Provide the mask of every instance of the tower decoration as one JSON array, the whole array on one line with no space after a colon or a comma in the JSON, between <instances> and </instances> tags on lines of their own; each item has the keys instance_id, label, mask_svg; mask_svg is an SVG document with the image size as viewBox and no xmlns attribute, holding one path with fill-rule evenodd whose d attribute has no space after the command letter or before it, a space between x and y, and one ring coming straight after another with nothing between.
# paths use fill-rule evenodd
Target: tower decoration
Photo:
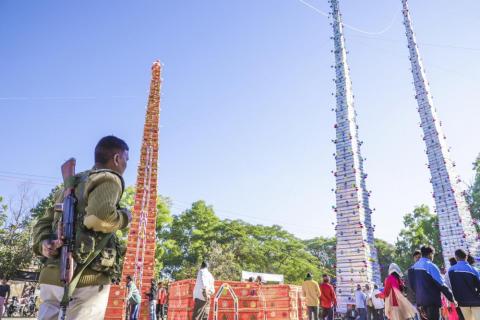
<instances>
[{"instance_id":1,"label":"tower decoration","mask_svg":"<svg viewBox=\"0 0 480 320\"><path fill-rule=\"evenodd\" d=\"M477 234L465 198L465 193L462 189L461 181L455 172L455 164L450 157L450 153L446 143L446 138L442 129L442 124L433 105L432 97L425 71L419 52L408 7L407 0L402 0L404 21L405 26L412 72L415 89L415 98L418 104L418 110L421 121L420 125L422 129L426 146L426 153L428 157L428 166L431 176L431 183L433 187L433 197L435 201L435 210L438 215L439 220L440 236L445 266L449 266L448 259L454 256L454 251L461 248L474 255L478 255Z\"/></svg>"},{"instance_id":2,"label":"tower decoration","mask_svg":"<svg viewBox=\"0 0 480 320\"><path fill-rule=\"evenodd\" d=\"M125 287L126 277L130 275L141 293L142 301L140 308L140 320L149 319L148 302L144 302L146 298L145 293L149 291L151 284L151 280L154 276L157 202L157 175L160 103L161 67L160 61L155 61L152 66L152 75L142 142L140 161L138 168L136 187L135 200L127 243L127 247L123 265L123 270L120 285L112 285L105 319L125 319L126 303L125 299L126 291Z\"/></svg>"},{"instance_id":3,"label":"tower decoration","mask_svg":"<svg viewBox=\"0 0 480 320\"><path fill-rule=\"evenodd\" d=\"M336 204L334 208L337 218L336 232L337 244L337 262L336 267L338 308L339 312L345 312L347 304L354 303L354 293L357 284L380 283L380 270L374 243L373 228L371 218L372 211L369 205L370 192L367 191L365 180L367 176L364 171L363 160L360 150L361 142L358 137L358 129L349 69L346 58L347 53L344 40L342 19L339 9L338 0L330 0L333 31L336 79L334 80L336 84L336 125L335 123L336 137L333 141L336 145L336 170L334 174L336 178Z\"/></svg>"}]
</instances>

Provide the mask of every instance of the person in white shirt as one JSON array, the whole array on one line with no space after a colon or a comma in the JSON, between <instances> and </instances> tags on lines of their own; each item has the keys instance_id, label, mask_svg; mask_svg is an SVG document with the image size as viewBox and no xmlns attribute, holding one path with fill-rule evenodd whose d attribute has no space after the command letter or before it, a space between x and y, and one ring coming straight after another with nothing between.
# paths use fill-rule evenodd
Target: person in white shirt
<instances>
[{"instance_id":1,"label":"person in white shirt","mask_svg":"<svg viewBox=\"0 0 480 320\"><path fill-rule=\"evenodd\" d=\"M203 261L201 267L197 275L196 283L194 288L193 295L194 301L193 320L208 320L208 316L210 311L210 297L215 293L214 284L214 279L212 275L209 271L207 262Z\"/></svg>"},{"instance_id":2,"label":"person in white shirt","mask_svg":"<svg viewBox=\"0 0 480 320\"><path fill-rule=\"evenodd\" d=\"M379 297L380 293L381 293L376 284L375 284L371 294L371 298L373 305L374 309L373 318L375 320L383 320L384 318L384 310L385 306L384 301L383 299Z\"/></svg>"}]
</instances>

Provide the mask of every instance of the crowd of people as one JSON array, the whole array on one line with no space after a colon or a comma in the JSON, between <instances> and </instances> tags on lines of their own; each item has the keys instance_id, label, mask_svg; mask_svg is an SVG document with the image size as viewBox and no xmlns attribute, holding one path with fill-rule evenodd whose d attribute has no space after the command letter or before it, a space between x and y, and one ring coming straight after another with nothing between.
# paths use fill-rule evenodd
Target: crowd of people
<instances>
[{"instance_id":1,"label":"crowd of people","mask_svg":"<svg viewBox=\"0 0 480 320\"><path fill-rule=\"evenodd\" d=\"M330 278L327 274L323 274L321 286L316 282L318 281L313 280L312 275L308 273L302 286L302 291L305 298L305 303L307 308L307 312L309 320L318 320L320 307L321 309L321 318L324 319L333 320L334 316L334 310L336 307L337 303L335 291L333 287L330 283Z\"/></svg>"},{"instance_id":2,"label":"crowd of people","mask_svg":"<svg viewBox=\"0 0 480 320\"><path fill-rule=\"evenodd\" d=\"M17 281L16 290L13 290L7 278L0 278L0 320L5 316L10 317L22 316L29 317L35 317L38 310L38 300L37 287L36 283L24 282L22 283ZM23 285L22 291L18 293L19 285ZM11 294L16 291L16 293Z\"/></svg>"},{"instance_id":3,"label":"crowd of people","mask_svg":"<svg viewBox=\"0 0 480 320\"><path fill-rule=\"evenodd\" d=\"M475 260L462 249L455 250L455 256L450 259L450 269L441 271L433 262L435 251L431 246L423 246L420 250L416 250L412 255L413 263L405 274L396 263L391 263L382 290L375 283L372 289L368 283L363 287L358 283L354 297L355 304L348 304L346 318L350 320L382 320L386 318L390 320L405 320L409 319L422 320L480 320L480 274L474 266ZM323 275L323 281L321 286L308 274L302 287L306 302L309 320L327 319L332 320L336 306L335 292L329 283L328 275Z\"/></svg>"},{"instance_id":4,"label":"crowd of people","mask_svg":"<svg viewBox=\"0 0 480 320\"><path fill-rule=\"evenodd\" d=\"M79 173L72 179L65 179L65 190L73 189L77 198L76 213L77 221L83 222L76 225L74 251L70 252L83 266L75 275L75 281L65 287L60 277L61 269L59 250L63 245L62 238L57 233L64 193L61 189L55 195L55 205L48 208L33 226L33 251L42 259L43 265L39 277L41 303L39 313L39 320L56 320L60 317L71 319L100 319L104 317L113 276L120 267L120 253L115 243L116 231L126 229L132 220L132 214L125 208L120 208L120 200L124 191L123 175L127 167L129 148L125 141L114 136L105 136L97 144L94 151L94 165L92 169ZM451 261L451 267L442 273L433 262L434 250L428 245L413 253L414 263L405 274L395 263L391 264L382 290L377 284L358 286L354 296L355 304L348 305L347 319L408 319L437 320L441 317L450 320L464 319L469 320L480 320L480 276L465 251L458 249ZM320 286L309 273L302 287L306 302L309 320L318 320L320 311L320 319L334 319L337 300L329 276L324 274ZM131 320L137 319L142 300L148 301L151 320L165 319L166 289L161 284L152 279L151 291L143 298L131 278L127 277L129 316ZM207 320L210 308L210 298L214 293L214 279L208 268L208 264L204 262L198 274L194 292L194 320ZM0 318L3 305L9 294L4 283L0 288Z\"/></svg>"},{"instance_id":5,"label":"crowd of people","mask_svg":"<svg viewBox=\"0 0 480 320\"><path fill-rule=\"evenodd\" d=\"M146 294L146 298L148 299L149 313L150 320L162 320L166 319L167 313L166 314L167 308L168 285L161 281L158 282L154 279L152 279L150 289ZM138 320L139 316L139 308L143 299L131 276L127 276L126 280L127 294L126 301L127 299L127 315L129 320Z\"/></svg>"}]
</instances>

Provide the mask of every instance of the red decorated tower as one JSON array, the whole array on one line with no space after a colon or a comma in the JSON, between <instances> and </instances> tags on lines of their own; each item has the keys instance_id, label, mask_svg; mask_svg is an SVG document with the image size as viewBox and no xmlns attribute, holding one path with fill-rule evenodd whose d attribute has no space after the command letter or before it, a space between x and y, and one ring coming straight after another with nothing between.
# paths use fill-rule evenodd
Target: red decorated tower
<instances>
[{"instance_id":1,"label":"red decorated tower","mask_svg":"<svg viewBox=\"0 0 480 320\"><path fill-rule=\"evenodd\" d=\"M135 202L132 214L132 220L128 237L126 254L124 260L122 276L120 285L111 286L109 301L105 318L109 320L119 319L125 319L126 303L125 299L126 293L125 287L127 275L131 275L142 296L142 302L140 306L140 319L149 319L148 300L145 294L150 288L151 280L154 276L155 256L157 183L157 174L160 104L161 65L158 60L152 64L152 77L144 127L140 161L138 168L136 187Z\"/></svg>"}]
</instances>

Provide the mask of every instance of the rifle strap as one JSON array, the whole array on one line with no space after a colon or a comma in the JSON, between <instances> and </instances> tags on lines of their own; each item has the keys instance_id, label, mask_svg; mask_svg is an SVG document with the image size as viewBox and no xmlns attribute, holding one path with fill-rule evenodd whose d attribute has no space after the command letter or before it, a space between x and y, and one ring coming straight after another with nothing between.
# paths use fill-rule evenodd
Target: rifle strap
<instances>
[{"instance_id":1,"label":"rifle strap","mask_svg":"<svg viewBox=\"0 0 480 320\"><path fill-rule=\"evenodd\" d=\"M69 303L74 291L76 288L82 274L86 268L100 253L106 246L108 242L111 238L113 234L108 234L99 242L97 247L93 253L89 257L83 265L81 265L77 272L72 279L70 283L65 285L64 294L60 304L62 306L68 306Z\"/></svg>"}]
</instances>

